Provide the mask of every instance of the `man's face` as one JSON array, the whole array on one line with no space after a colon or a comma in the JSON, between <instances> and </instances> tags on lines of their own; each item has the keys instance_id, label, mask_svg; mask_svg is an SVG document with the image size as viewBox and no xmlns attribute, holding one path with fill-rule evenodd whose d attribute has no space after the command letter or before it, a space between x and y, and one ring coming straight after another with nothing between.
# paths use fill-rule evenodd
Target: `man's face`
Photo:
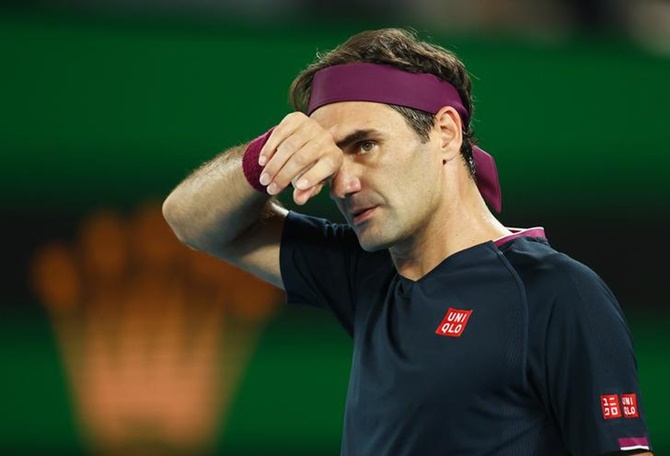
<instances>
[{"instance_id":1,"label":"man's face","mask_svg":"<svg viewBox=\"0 0 670 456\"><path fill-rule=\"evenodd\" d=\"M431 132L431 140L424 144L402 115L390 107L381 103L351 101L336 103L321 107L311 115L321 126L330 131L344 154L343 165L332 180L330 194L341 212L355 231L362 247L368 251L374 251L413 241L426 227L431 216L436 213L443 197L441 163L435 132Z\"/></svg>"}]
</instances>

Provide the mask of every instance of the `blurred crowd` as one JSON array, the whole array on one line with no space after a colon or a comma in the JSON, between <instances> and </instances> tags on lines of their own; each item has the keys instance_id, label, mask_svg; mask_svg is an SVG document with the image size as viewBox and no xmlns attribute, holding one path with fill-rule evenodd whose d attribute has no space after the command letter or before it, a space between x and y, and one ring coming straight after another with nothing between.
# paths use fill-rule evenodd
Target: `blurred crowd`
<instances>
[{"instance_id":1,"label":"blurred crowd","mask_svg":"<svg viewBox=\"0 0 670 456\"><path fill-rule=\"evenodd\" d=\"M605 34L627 36L651 49L661 53L670 54L670 0L332 0L328 1L312 0L38 0L24 1L10 3L34 7L41 6L71 9L83 8L100 10L117 13L174 14L209 18L264 23L280 23L290 21L350 21L378 23L390 23L437 31L473 34L509 34L536 37L559 38L568 36Z\"/></svg>"}]
</instances>

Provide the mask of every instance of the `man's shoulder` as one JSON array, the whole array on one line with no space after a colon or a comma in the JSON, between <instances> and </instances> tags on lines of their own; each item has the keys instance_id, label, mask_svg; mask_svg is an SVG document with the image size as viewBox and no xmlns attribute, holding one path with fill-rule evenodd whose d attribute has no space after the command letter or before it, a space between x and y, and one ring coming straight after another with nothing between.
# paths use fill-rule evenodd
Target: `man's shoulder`
<instances>
[{"instance_id":1,"label":"man's shoulder","mask_svg":"<svg viewBox=\"0 0 670 456\"><path fill-rule=\"evenodd\" d=\"M612 309L612 304L617 308L616 300L611 290L598 273L588 265L566 253L556 250L546 240L532 239L522 239L515 242L503 251L506 258L514 269L523 285L531 310L539 310L573 312L581 313L587 311L605 307Z\"/></svg>"},{"instance_id":2,"label":"man's shoulder","mask_svg":"<svg viewBox=\"0 0 670 456\"><path fill-rule=\"evenodd\" d=\"M529 284L557 286L602 281L599 275L590 267L581 261L552 247L546 239L530 238L523 238L515 240L500 250L505 257L523 279L527 279Z\"/></svg>"}]
</instances>

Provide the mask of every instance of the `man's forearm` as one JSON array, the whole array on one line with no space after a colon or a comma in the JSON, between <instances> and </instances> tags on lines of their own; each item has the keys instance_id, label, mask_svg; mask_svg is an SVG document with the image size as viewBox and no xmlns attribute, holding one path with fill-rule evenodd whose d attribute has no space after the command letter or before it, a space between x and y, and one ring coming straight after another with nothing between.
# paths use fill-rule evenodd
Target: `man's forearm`
<instances>
[{"instance_id":1,"label":"man's forearm","mask_svg":"<svg viewBox=\"0 0 670 456\"><path fill-rule=\"evenodd\" d=\"M196 249L208 251L216 250L221 251L262 218L270 195L265 195L252 188L247 181L242 170L242 157L246 146L232 148L222 153L193 172L172 191L163 203L163 214L177 237L184 243Z\"/></svg>"}]
</instances>

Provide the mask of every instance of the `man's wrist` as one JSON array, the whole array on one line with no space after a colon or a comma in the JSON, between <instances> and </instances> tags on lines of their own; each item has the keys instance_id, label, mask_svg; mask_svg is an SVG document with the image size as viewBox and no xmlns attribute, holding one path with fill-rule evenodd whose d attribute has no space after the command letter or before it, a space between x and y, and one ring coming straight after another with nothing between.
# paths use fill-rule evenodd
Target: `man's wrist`
<instances>
[{"instance_id":1,"label":"man's wrist","mask_svg":"<svg viewBox=\"0 0 670 456\"><path fill-rule=\"evenodd\" d=\"M265 133L251 141L247 146L243 155L242 162L243 171L246 179L253 188L262 193L267 193L266 190L267 186L260 183L260 176L264 168L264 167L260 165L258 160L262 149L266 143L275 127L273 127Z\"/></svg>"}]
</instances>

